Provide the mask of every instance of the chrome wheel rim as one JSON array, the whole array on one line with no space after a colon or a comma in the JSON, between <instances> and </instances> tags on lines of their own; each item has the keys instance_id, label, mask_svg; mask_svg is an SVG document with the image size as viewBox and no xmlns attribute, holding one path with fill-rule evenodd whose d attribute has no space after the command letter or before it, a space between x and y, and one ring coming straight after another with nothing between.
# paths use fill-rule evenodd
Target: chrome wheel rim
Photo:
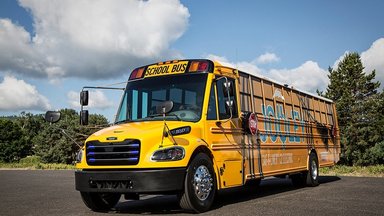
<instances>
[{"instance_id":1,"label":"chrome wheel rim","mask_svg":"<svg viewBox=\"0 0 384 216\"><path fill-rule=\"evenodd\" d=\"M203 165L200 165L195 171L193 181L193 186L195 194L198 199L202 201L206 200L209 196L212 190L213 184L213 180L209 171L207 167Z\"/></svg>"},{"instance_id":2,"label":"chrome wheel rim","mask_svg":"<svg viewBox=\"0 0 384 216\"><path fill-rule=\"evenodd\" d=\"M317 178L318 173L317 164L315 160L312 160L311 165L311 172L312 176L311 174L313 180L316 180Z\"/></svg>"}]
</instances>

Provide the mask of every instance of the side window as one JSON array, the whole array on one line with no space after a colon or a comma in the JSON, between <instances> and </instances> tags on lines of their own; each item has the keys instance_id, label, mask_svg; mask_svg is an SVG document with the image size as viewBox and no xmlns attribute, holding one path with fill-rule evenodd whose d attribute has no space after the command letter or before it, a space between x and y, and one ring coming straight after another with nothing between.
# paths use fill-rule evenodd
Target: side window
<instances>
[{"instance_id":1,"label":"side window","mask_svg":"<svg viewBox=\"0 0 384 216\"><path fill-rule=\"evenodd\" d=\"M229 99L228 97L228 93L226 87L225 88L226 83L226 79L219 79L217 82L218 103L219 109L219 119L227 119L231 117L230 112L230 107L232 104L232 118L236 118L238 117L237 108L236 91L235 84L235 80L233 79L228 78L229 88Z\"/></svg>"},{"instance_id":2,"label":"side window","mask_svg":"<svg viewBox=\"0 0 384 216\"><path fill-rule=\"evenodd\" d=\"M128 95L126 94L124 94L123 103L122 101L121 106L120 108L118 117L116 121L122 121L127 119L127 115L129 115L128 112L127 105Z\"/></svg>"},{"instance_id":3,"label":"side window","mask_svg":"<svg viewBox=\"0 0 384 216\"><path fill-rule=\"evenodd\" d=\"M211 87L209 100L208 107L207 116L207 120L215 120L217 119L216 104L216 98L214 84L212 84Z\"/></svg>"}]
</instances>

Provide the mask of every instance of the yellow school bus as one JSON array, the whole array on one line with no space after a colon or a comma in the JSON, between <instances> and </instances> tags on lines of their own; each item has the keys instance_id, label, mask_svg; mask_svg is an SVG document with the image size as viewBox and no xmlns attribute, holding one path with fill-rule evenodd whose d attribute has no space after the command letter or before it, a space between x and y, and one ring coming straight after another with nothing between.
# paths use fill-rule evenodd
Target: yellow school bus
<instances>
[{"instance_id":1,"label":"yellow school bus","mask_svg":"<svg viewBox=\"0 0 384 216\"><path fill-rule=\"evenodd\" d=\"M335 105L331 100L301 91L293 87L231 68L210 60L200 59L161 62L137 68L130 75L119 106L114 124L91 135L77 156L77 160L75 176L76 188L80 193L85 204L94 211L107 211L114 207L123 195L127 199L139 199L141 194L177 194L180 206L187 211L202 212L209 210L218 191L223 189L241 186L249 183L258 184L264 177L279 176L289 176L295 186L318 186L319 167L334 165L339 160L340 140ZM82 91L80 96L82 108L81 119L82 124L87 124L88 111L83 109L88 103L88 91Z\"/></svg>"}]
</instances>

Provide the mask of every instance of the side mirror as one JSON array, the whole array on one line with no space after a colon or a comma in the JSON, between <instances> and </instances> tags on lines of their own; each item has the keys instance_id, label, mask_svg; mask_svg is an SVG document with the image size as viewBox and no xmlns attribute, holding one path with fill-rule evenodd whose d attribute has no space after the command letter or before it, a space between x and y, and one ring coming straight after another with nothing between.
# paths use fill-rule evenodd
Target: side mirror
<instances>
[{"instance_id":1,"label":"side mirror","mask_svg":"<svg viewBox=\"0 0 384 216\"><path fill-rule=\"evenodd\" d=\"M226 112L227 114L231 116L232 116L233 104L234 103L233 100L228 100L228 102L227 100L225 104Z\"/></svg>"},{"instance_id":2,"label":"side mirror","mask_svg":"<svg viewBox=\"0 0 384 216\"><path fill-rule=\"evenodd\" d=\"M80 102L81 106L86 106L88 105L89 97L89 92L87 91L81 91L80 94Z\"/></svg>"},{"instance_id":3,"label":"side mirror","mask_svg":"<svg viewBox=\"0 0 384 216\"><path fill-rule=\"evenodd\" d=\"M227 95L225 96L229 95L230 97L234 95L232 84L233 83L229 82L226 78L226 80L227 81L223 82L223 91L224 95Z\"/></svg>"},{"instance_id":4,"label":"side mirror","mask_svg":"<svg viewBox=\"0 0 384 216\"><path fill-rule=\"evenodd\" d=\"M89 114L88 110L81 110L80 113L80 125L88 125L88 120Z\"/></svg>"},{"instance_id":5,"label":"side mirror","mask_svg":"<svg viewBox=\"0 0 384 216\"><path fill-rule=\"evenodd\" d=\"M163 115L169 112L173 109L173 101L165 101L156 106L156 110L157 114L163 114Z\"/></svg>"},{"instance_id":6,"label":"side mirror","mask_svg":"<svg viewBox=\"0 0 384 216\"><path fill-rule=\"evenodd\" d=\"M52 123L55 123L59 121L61 117L61 113L57 111L47 111L45 115L45 121Z\"/></svg>"}]
</instances>

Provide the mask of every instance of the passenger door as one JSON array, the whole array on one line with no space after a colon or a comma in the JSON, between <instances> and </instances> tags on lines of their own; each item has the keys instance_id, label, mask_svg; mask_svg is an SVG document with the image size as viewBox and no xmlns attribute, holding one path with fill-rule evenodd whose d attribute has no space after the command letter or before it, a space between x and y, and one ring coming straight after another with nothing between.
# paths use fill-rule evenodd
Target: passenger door
<instances>
[{"instance_id":1,"label":"passenger door","mask_svg":"<svg viewBox=\"0 0 384 216\"><path fill-rule=\"evenodd\" d=\"M220 184L222 188L240 185L243 185L243 159L242 157L243 153L242 144L242 129L240 123L237 100L236 81L230 78L225 79L224 77L216 79L212 83L210 91L210 95L207 114L206 129L206 140L209 144L215 157L219 171ZM229 91L225 88L228 84Z\"/></svg>"}]
</instances>

